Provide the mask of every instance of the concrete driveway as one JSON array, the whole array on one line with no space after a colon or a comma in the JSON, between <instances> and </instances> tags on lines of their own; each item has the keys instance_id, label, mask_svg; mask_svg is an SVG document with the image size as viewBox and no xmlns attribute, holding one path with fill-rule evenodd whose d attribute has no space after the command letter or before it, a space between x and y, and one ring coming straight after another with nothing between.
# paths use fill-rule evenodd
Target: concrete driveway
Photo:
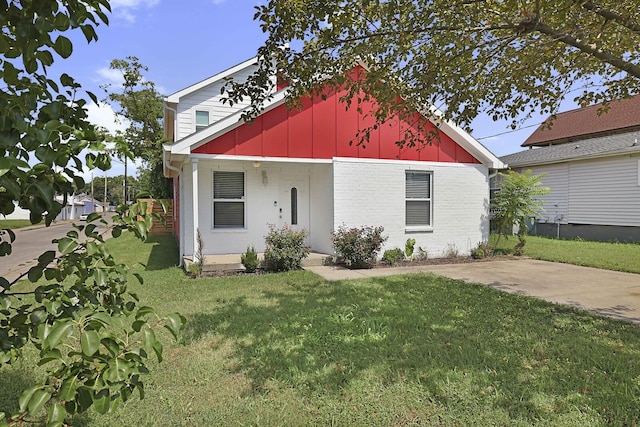
<instances>
[{"instance_id":1,"label":"concrete driveway","mask_svg":"<svg viewBox=\"0 0 640 427\"><path fill-rule=\"evenodd\" d=\"M464 281L479 283L510 293L537 297L551 302L568 305L603 315L640 324L640 275L558 263L528 259L519 259L455 264L375 269L365 270L349 270L334 266L307 267L312 271L330 280L340 280L426 272Z\"/></svg>"}]
</instances>

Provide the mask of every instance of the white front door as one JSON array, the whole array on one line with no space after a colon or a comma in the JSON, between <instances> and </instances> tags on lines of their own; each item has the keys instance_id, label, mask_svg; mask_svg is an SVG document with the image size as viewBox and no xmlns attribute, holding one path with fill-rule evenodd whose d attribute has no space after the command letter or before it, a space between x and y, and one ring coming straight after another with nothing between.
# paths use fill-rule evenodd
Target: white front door
<instances>
[{"instance_id":1,"label":"white front door","mask_svg":"<svg viewBox=\"0 0 640 427\"><path fill-rule=\"evenodd\" d=\"M280 179L279 212L279 223L280 227L287 225L292 227L297 230L304 229L309 230L309 176L288 176L282 175Z\"/></svg>"}]
</instances>

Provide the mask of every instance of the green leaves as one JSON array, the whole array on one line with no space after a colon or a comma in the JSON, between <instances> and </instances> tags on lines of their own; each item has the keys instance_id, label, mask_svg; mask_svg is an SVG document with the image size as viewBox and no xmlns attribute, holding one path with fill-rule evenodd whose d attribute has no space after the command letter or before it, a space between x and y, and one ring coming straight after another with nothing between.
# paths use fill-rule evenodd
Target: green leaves
<instances>
[{"instance_id":1,"label":"green leaves","mask_svg":"<svg viewBox=\"0 0 640 427\"><path fill-rule=\"evenodd\" d=\"M282 76L290 83L286 97L292 105L301 97L310 94L321 97L325 86L346 93L345 101L354 100L363 92L377 101L375 117L378 124L410 107L422 110L434 105L443 110L443 118L466 128L480 114L485 113L496 120L510 120L516 125L534 113L554 113L565 96L575 97L576 103L587 104L640 94L640 36L637 27L640 0L624 2L578 2L571 0L559 0L540 6L540 2L453 2L446 0L384 1L308 1L272 0L258 7L255 15L267 37L257 56L268 59L258 63L255 73L245 82L228 82L223 89L228 103L234 104L248 98L252 100L252 109L245 118L255 117L274 91L272 75ZM347 76L358 60L368 65L369 72L359 78ZM408 133L398 142L424 144L424 139ZM361 134L357 142L365 145L372 127Z\"/></svg>"},{"instance_id":2,"label":"green leaves","mask_svg":"<svg viewBox=\"0 0 640 427\"><path fill-rule=\"evenodd\" d=\"M43 389L39 386L35 386L28 389L23 392L19 399L19 406L22 413L27 411L32 414L37 414L51 398L51 393Z\"/></svg>"},{"instance_id":3,"label":"green leaves","mask_svg":"<svg viewBox=\"0 0 640 427\"><path fill-rule=\"evenodd\" d=\"M63 58L67 58L71 55L73 50L71 41L64 36L60 35L56 40L54 46L55 51Z\"/></svg>"},{"instance_id":4,"label":"green leaves","mask_svg":"<svg viewBox=\"0 0 640 427\"><path fill-rule=\"evenodd\" d=\"M65 425L65 418L86 411L93 405L98 413L105 413L116 408L119 401L126 401L137 388L144 397L143 375L148 372L147 363L152 352L161 360L162 348L148 319L154 311L149 307L136 310L137 297L129 293L127 286L130 275L127 265L117 263L104 244L104 235L112 226L115 238L126 230L145 238L152 221L141 206L122 206L113 226L95 215L90 215L87 222L55 241L57 251L47 250L27 273L29 281L46 283L22 288L20 293L14 293L8 279L0 277L0 364L12 363L22 357L21 349L29 343L39 351L35 364L48 368L40 377L34 377L35 383L18 397L19 411L12 415L0 413L0 426L20 425L27 421L52 427ZM80 28L88 42L98 39L95 28L100 22L107 23L108 0L6 2L1 0L3 30L0 34L0 162L0 215L12 214L16 204L29 211L31 222L51 224L72 193L82 190L85 185L82 175L85 166L109 169L111 156L105 152L104 140L87 120L87 99L80 98L80 85L64 72L56 82L45 73L58 57L67 58L74 52L68 30ZM143 113L154 115L158 105L160 113L152 130L161 130L162 100L149 91L147 82L143 82L145 100L155 100L149 111L146 102L141 102ZM0 256L11 254L16 235L10 230L1 230ZM81 155L84 149L89 151L86 166ZM157 140L144 140L152 149ZM128 152L122 137L122 152ZM95 95L86 95L97 103ZM63 203L55 198L62 195Z\"/></svg>"},{"instance_id":5,"label":"green leaves","mask_svg":"<svg viewBox=\"0 0 640 427\"><path fill-rule=\"evenodd\" d=\"M55 347L63 340L67 338L71 335L73 328L71 321L65 320L67 321L62 321L55 324L44 338L45 342L45 348L51 349Z\"/></svg>"},{"instance_id":6,"label":"green leaves","mask_svg":"<svg viewBox=\"0 0 640 427\"><path fill-rule=\"evenodd\" d=\"M74 251L78 246L78 245L75 241L70 238L63 238L58 241L58 251L62 253L63 254L68 254Z\"/></svg>"},{"instance_id":7,"label":"green leaves","mask_svg":"<svg viewBox=\"0 0 640 427\"><path fill-rule=\"evenodd\" d=\"M84 331L81 337L81 346L83 354L87 356L93 356L97 352L100 345L100 336L96 331L92 330Z\"/></svg>"}]
</instances>

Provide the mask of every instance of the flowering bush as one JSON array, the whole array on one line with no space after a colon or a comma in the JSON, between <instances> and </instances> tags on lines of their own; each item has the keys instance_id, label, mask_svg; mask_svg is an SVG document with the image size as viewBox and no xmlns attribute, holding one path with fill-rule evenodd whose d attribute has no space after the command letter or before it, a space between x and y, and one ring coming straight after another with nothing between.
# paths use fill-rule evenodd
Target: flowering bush
<instances>
[{"instance_id":1,"label":"flowering bush","mask_svg":"<svg viewBox=\"0 0 640 427\"><path fill-rule=\"evenodd\" d=\"M376 262L377 254L388 237L381 236L384 230L383 226L375 227L370 226L349 228L345 226L340 226L337 231L332 232L332 238L334 247L338 255L342 257L347 267L352 269L359 268L368 268Z\"/></svg>"},{"instance_id":2,"label":"flowering bush","mask_svg":"<svg viewBox=\"0 0 640 427\"><path fill-rule=\"evenodd\" d=\"M310 252L309 247L305 246L304 241L308 236L308 232L304 229L299 231L287 226L278 229L273 225L269 225L269 233L265 238L266 248L264 254L264 267L267 271L274 272L294 270L301 268L301 262Z\"/></svg>"}]
</instances>

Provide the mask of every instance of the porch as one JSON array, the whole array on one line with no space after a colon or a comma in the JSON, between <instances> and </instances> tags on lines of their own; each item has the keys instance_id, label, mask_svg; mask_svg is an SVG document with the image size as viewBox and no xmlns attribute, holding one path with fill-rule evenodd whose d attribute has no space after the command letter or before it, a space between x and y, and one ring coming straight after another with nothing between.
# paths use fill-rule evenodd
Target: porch
<instances>
[{"instance_id":1,"label":"porch","mask_svg":"<svg viewBox=\"0 0 640 427\"><path fill-rule=\"evenodd\" d=\"M244 268L241 262L241 254L223 254L219 255L205 255L204 262L203 272L215 272L226 271L243 270ZM333 255L314 252L311 252L308 257L302 260L302 266L305 267L318 266L331 264L334 259ZM183 257L184 266L188 270L193 261L192 256ZM261 261L264 257L264 253L259 253L258 256Z\"/></svg>"}]
</instances>

